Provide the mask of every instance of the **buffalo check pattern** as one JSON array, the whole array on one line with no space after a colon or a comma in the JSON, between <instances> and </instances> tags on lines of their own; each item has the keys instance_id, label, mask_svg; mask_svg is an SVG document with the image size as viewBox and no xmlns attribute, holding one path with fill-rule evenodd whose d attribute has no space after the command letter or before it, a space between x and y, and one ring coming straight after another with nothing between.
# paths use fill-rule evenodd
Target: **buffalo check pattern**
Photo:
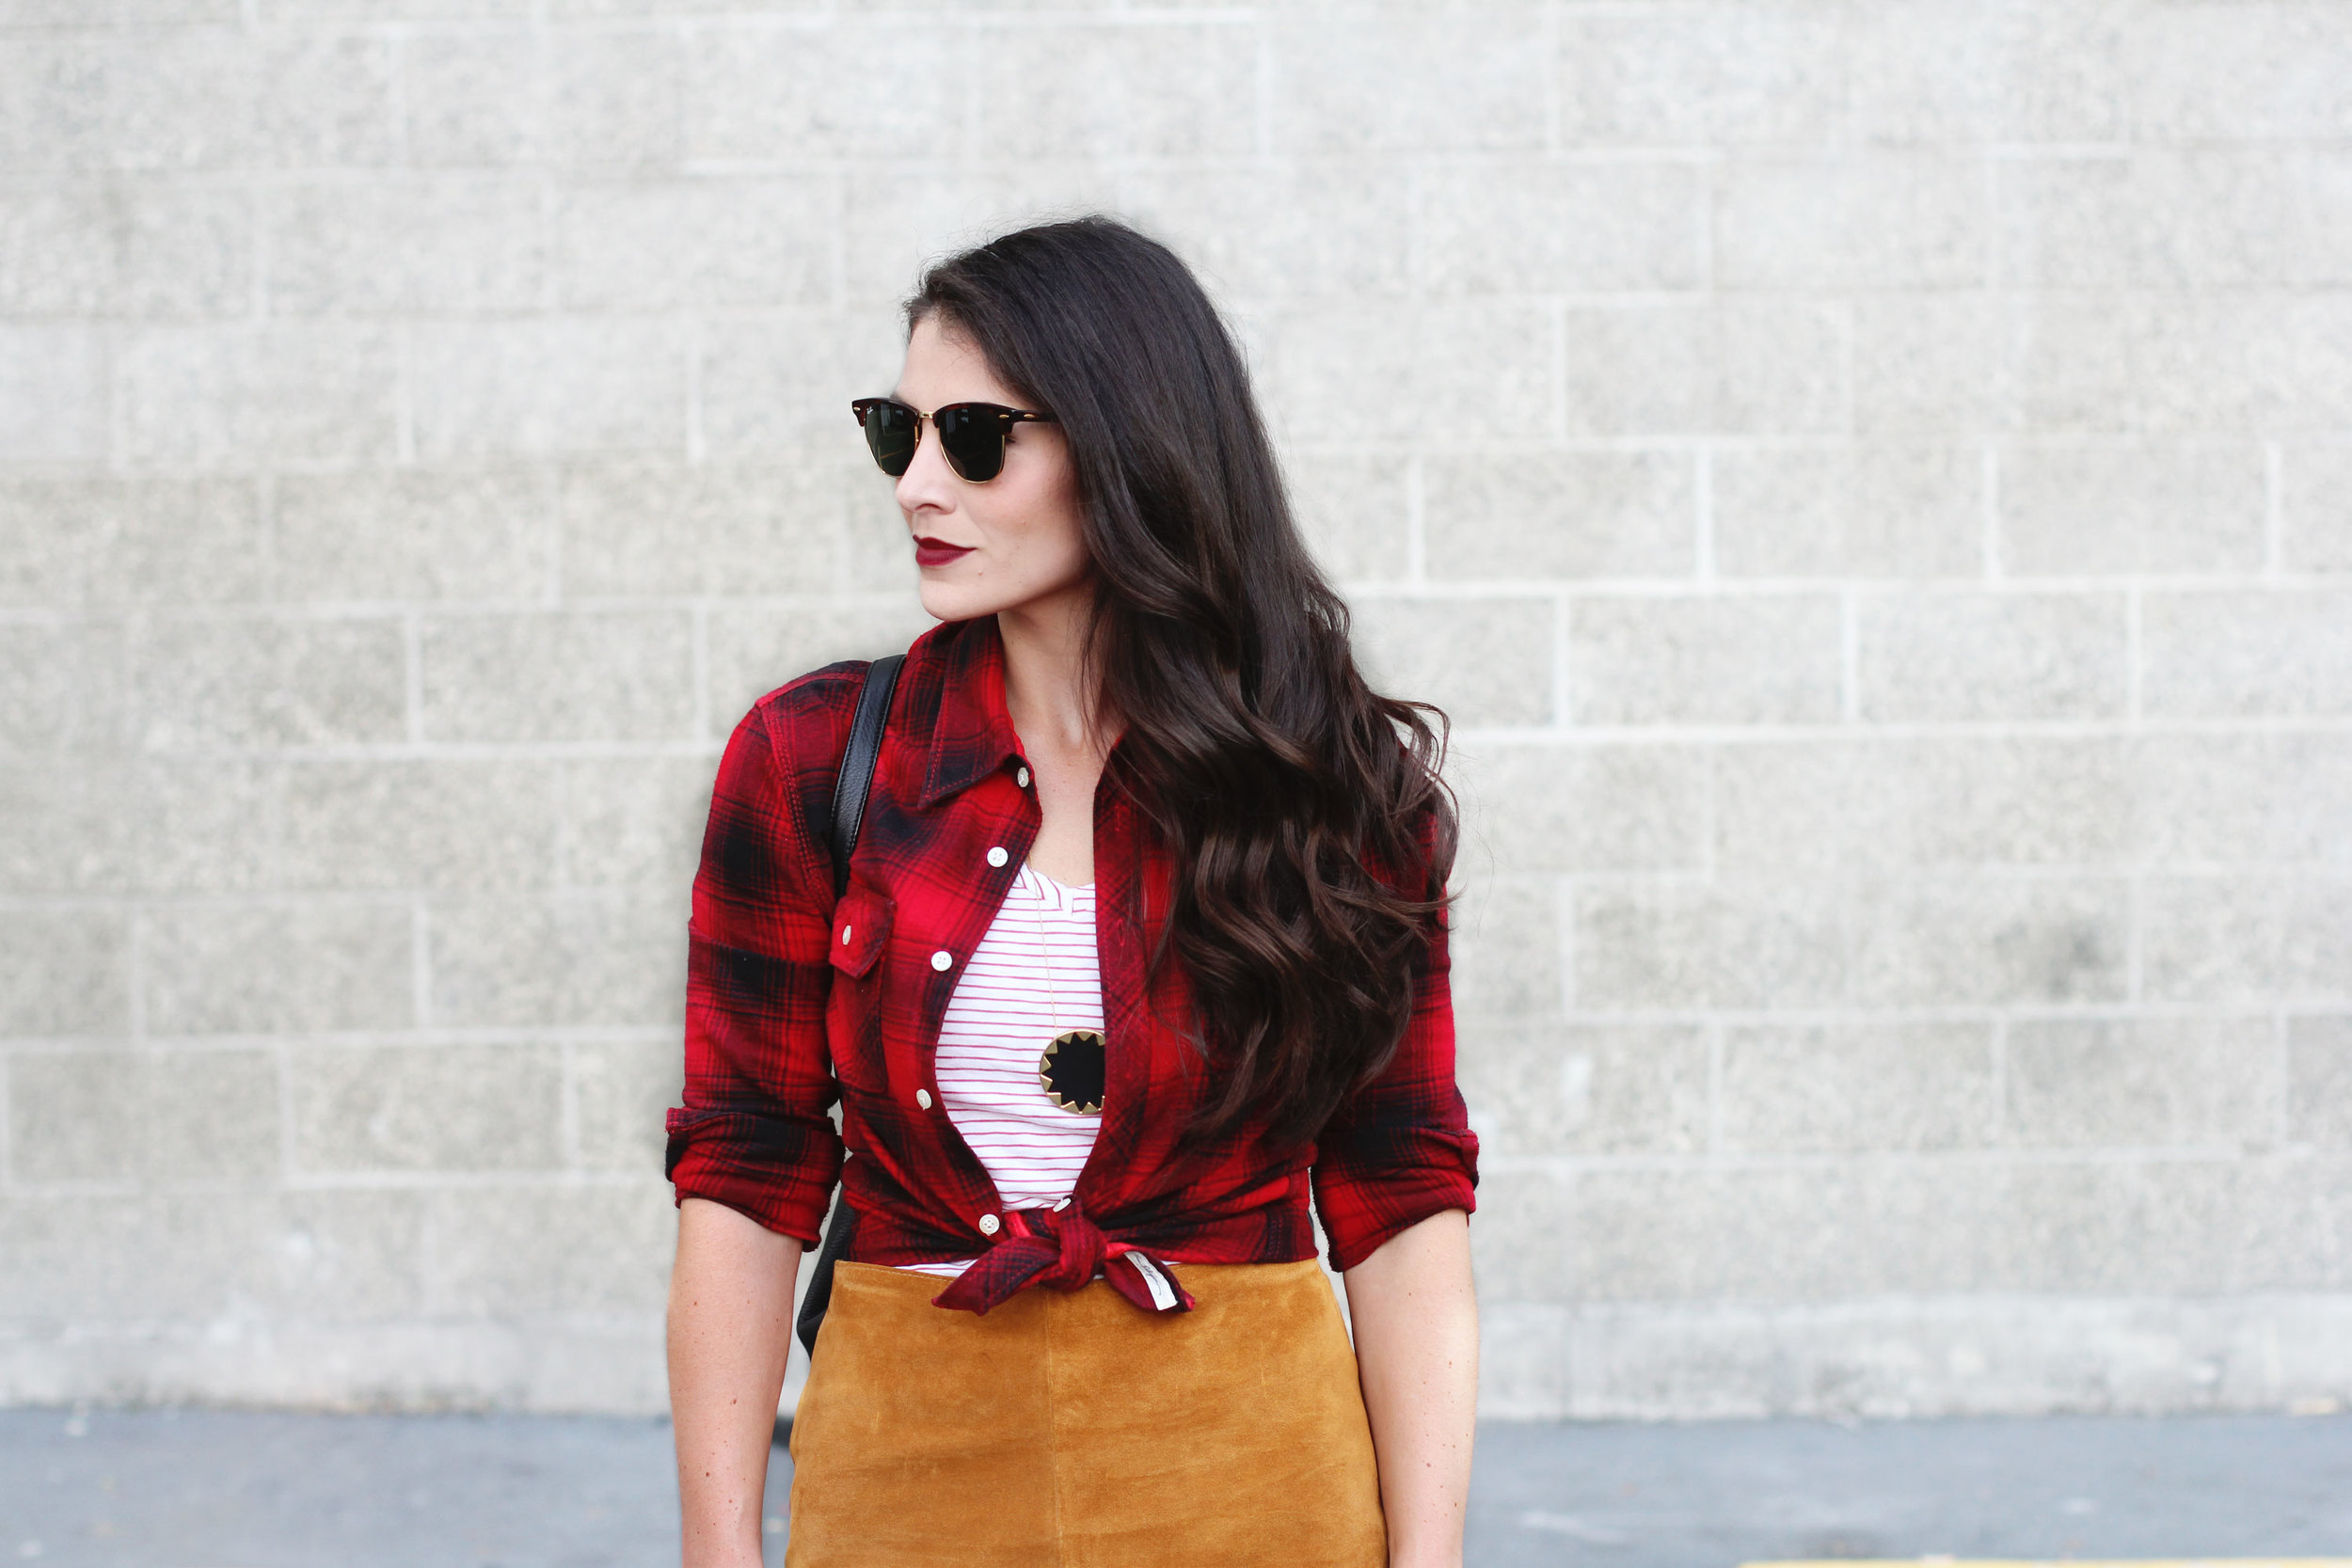
<instances>
[{"instance_id":1,"label":"buffalo check pattern","mask_svg":"<svg viewBox=\"0 0 2352 1568\"><path fill-rule=\"evenodd\" d=\"M1255 1120L1209 1148L1176 1149L1215 1069L1187 1038L1187 986L1173 961L1148 976L1146 958L1166 918L1171 862L1140 807L1106 778L1095 800L1097 938L1108 1049L1106 1099L1099 1135L1067 1209L1010 1214L945 1110L933 1067L940 1024L961 971L1018 874L1041 821L1034 787L1005 705L1002 646L993 618L937 626L914 641L902 671L847 891L835 901L829 855L814 826L824 821L865 666L841 662L805 675L762 698L733 730L718 773L691 899L682 1104L669 1112L667 1165L676 1195L723 1202L779 1232L814 1243L836 1177L859 1220L850 1258L887 1265L977 1259L942 1303L982 1310L1030 1283L1075 1289L1097 1272L1147 1309L1184 1309L1159 1264L1291 1261L1313 1256L1310 1189L1337 1269L1351 1268L1401 1229L1445 1209L1473 1210L1478 1144L1457 1087L1445 931L1437 931L1416 974L1411 1025L1388 1069L1355 1094L1311 1146L1278 1148Z\"/></svg>"}]
</instances>

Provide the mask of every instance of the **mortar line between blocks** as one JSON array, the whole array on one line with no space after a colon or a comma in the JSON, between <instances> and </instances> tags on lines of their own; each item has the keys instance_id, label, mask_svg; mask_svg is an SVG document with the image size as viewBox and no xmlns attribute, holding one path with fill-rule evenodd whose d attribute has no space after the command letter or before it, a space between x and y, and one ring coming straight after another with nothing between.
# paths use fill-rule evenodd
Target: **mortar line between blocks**
<instances>
[{"instance_id":1,"label":"mortar line between blocks","mask_svg":"<svg viewBox=\"0 0 2352 1568\"><path fill-rule=\"evenodd\" d=\"M1695 225L1698 296L1711 303L1720 297L1716 275L1717 248L1714 217L1723 166L1723 155L1719 150L1707 153L1696 159L1698 207ZM1845 368L1851 378L1851 364Z\"/></svg>"},{"instance_id":2,"label":"mortar line between blocks","mask_svg":"<svg viewBox=\"0 0 2352 1568\"><path fill-rule=\"evenodd\" d=\"M2288 1147L2293 1132L2292 1110L2294 1100L2293 1055L2288 1014L2284 1008L2274 1005L2271 1010L2277 1091L2273 1112L2274 1146L2282 1148Z\"/></svg>"},{"instance_id":3,"label":"mortar line between blocks","mask_svg":"<svg viewBox=\"0 0 2352 1568\"><path fill-rule=\"evenodd\" d=\"M415 404L416 400L415 348L411 324L404 320L397 326L393 336L395 354L395 379L393 391L395 434L394 459L398 467L411 467L417 463Z\"/></svg>"},{"instance_id":4,"label":"mortar line between blocks","mask_svg":"<svg viewBox=\"0 0 2352 1568\"><path fill-rule=\"evenodd\" d=\"M2003 576L1999 548L2000 478L1997 443L1988 440L1983 447L1980 459L1982 485L1981 547L1983 575L1989 582L2000 582Z\"/></svg>"},{"instance_id":5,"label":"mortar line between blocks","mask_svg":"<svg viewBox=\"0 0 2352 1568\"><path fill-rule=\"evenodd\" d=\"M406 87L408 33L404 29L396 29L385 40L388 57L387 88L387 112L390 118L389 135L392 167L400 169L414 168L413 155L408 135L408 119ZM246 0L249 8L258 0Z\"/></svg>"},{"instance_id":6,"label":"mortar line between blocks","mask_svg":"<svg viewBox=\"0 0 2352 1568\"><path fill-rule=\"evenodd\" d=\"M249 176L241 182L246 196L253 260L253 271L248 289L248 311L256 322L269 319L269 296L272 256L263 184L258 176Z\"/></svg>"},{"instance_id":7,"label":"mortar line between blocks","mask_svg":"<svg viewBox=\"0 0 2352 1568\"><path fill-rule=\"evenodd\" d=\"M686 393L686 458L690 466L703 464L707 459L707 448L703 382L705 332L699 317L690 314L680 319L679 329L685 339L684 349Z\"/></svg>"},{"instance_id":8,"label":"mortar line between blocks","mask_svg":"<svg viewBox=\"0 0 2352 1568\"><path fill-rule=\"evenodd\" d=\"M1350 579L1351 591L1367 597L1484 599L1564 589L1586 599L1689 600L1695 597L1756 599L1850 593L1859 597L2033 598L2057 594L2112 595L2135 580L2153 592L2169 595L2285 590L2319 594L2344 593L2344 580L2314 573L2270 579L2255 572L2177 574L2139 578L2085 574L2010 576L1991 584L1976 577L1854 578L1825 575L1723 576L1702 584L1687 570L1671 576L1635 577L1589 576L1451 577L1417 584L1371 578ZM262 614L289 619L384 612L378 601L353 600L288 605L244 603L217 608L192 606L174 609L182 619ZM581 608L619 610L675 608L692 602L691 594L587 595L574 601ZM803 610L825 596L808 593L731 596L727 603L753 608ZM474 600L436 607L445 616L506 614L530 605L520 601ZM14 611L0 608L0 620L48 617L50 610ZM879 591L860 595L867 603L885 604L898 595Z\"/></svg>"},{"instance_id":9,"label":"mortar line between blocks","mask_svg":"<svg viewBox=\"0 0 2352 1568\"><path fill-rule=\"evenodd\" d=\"M128 989L126 1014L128 1037L135 1047L143 1044L149 1037L146 974L148 953L151 938L148 909L144 900L135 900L130 906L125 929L125 965L124 983Z\"/></svg>"},{"instance_id":10,"label":"mortar line between blocks","mask_svg":"<svg viewBox=\"0 0 2352 1568\"><path fill-rule=\"evenodd\" d=\"M847 236L849 226L849 175L836 169L828 178L828 204L833 229L828 246L828 262L831 272L831 304L835 315L847 314L849 309L848 255Z\"/></svg>"},{"instance_id":11,"label":"mortar line between blocks","mask_svg":"<svg viewBox=\"0 0 2352 1568\"><path fill-rule=\"evenodd\" d=\"M1710 1164L1720 1161L1724 1157L1724 1088L1726 1044L1724 1024L1719 1020L1710 1020L1703 1026L1707 1048L1707 1083L1708 1115L1706 1158Z\"/></svg>"},{"instance_id":12,"label":"mortar line between blocks","mask_svg":"<svg viewBox=\"0 0 2352 1568\"><path fill-rule=\"evenodd\" d=\"M1549 334L1549 422L1550 436L1555 442L1567 439L1567 380L1566 304L1555 297L1549 300L1548 324Z\"/></svg>"},{"instance_id":13,"label":"mortar line between blocks","mask_svg":"<svg viewBox=\"0 0 2352 1568\"><path fill-rule=\"evenodd\" d=\"M1715 517L1711 443L1701 442L1693 453L1694 559L1694 576L1699 584L1708 587L1715 585L1717 574Z\"/></svg>"},{"instance_id":14,"label":"mortar line between blocks","mask_svg":"<svg viewBox=\"0 0 2352 1568\"><path fill-rule=\"evenodd\" d=\"M2282 452L2280 443L2274 439L2263 442L2265 483L2265 576L2276 578L2284 575L2283 552Z\"/></svg>"},{"instance_id":15,"label":"mortar line between blocks","mask_svg":"<svg viewBox=\"0 0 2352 1568\"><path fill-rule=\"evenodd\" d=\"M2000 158L1988 150L1981 154L1982 198L1986 218L1982 263L1988 290L1997 296L2003 289L2001 205L2000 200Z\"/></svg>"},{"instance_id":16,"label":"mortar line between blocks","mask_svg":"<svg viewBox=\"0 0 2352 1568\"><path fill-rule=\"evenodd\" d=\"M1409 160L1405 166L1403 183L1405 202L1405 281L1406 297L1417 302L1429 298L1429 248L1427 241L1430 171L1422 160Z\"/></svg>"},{"instance_id":17,"label":"mortar line between blocks","mask_svg":"<svg viewBox=\"0 0 2352 1568\"><path fill-rule=\"evenodd\" d=\"M1864 1179L1891 1170L1946 1174L1972 1170L2085 1168L2125 1171L2149 1167L2233 1168L2255 1164L2273 1166L2286 1163L2274 1156L2250 1161L2234 1142L2217 1141L2197 1144L2150 1144L1914 1149L1892 1148L1804 1152L1779 1149L1728 1150L1719 1157L1704 1153L1480 1153L1481 1173L1545 1175L1574 1180L1586 1174L1644 1172L1704 1174L1796 1172L1843 1174ZM358 1185L346 1179L339 1184Z\"/></svg>"},{"instance_id":18,"label":"mortar line between blocks","mask_svg":"<svg viewBox=\"0 0 2352 1568\"><path fill-rule=\"evenodd\" d=\"M1547 4L1541 9L1537 25L1538 44L1543 63L1542 81L1542 144L1547 153L1559 152L1562 145L1562 118L1560 102L1558 59L1560 52L1558 4Z\"/></svg>"},{"instance_id":19,"label":"mortar line between blocks","mask_svg":"<svg viewBox=\"0 0 2352 1568\"><path fill-rule=\"evenodd\" d=\"M104 420L105 465L110 473L119 475L132 467L128 438L124 336L126 323L100 323L96 334L103 353L103 382L105 399Z\"/></svg>"},{"instance_id":20,"label":"mortar line between blocks","mask_svg":"<svg viewBox=\"0 0 2352 1568\"><path fill-rule=\"evenodd\" d=\"M584 1164L580 1144L576 1042L567 1037L560 1042L561 1083L559 1107L559 1155L566 1170L581 1170Z\"/></svg>"},{"instance_id":21,"label":"mortar line between blocks","mask_svg":"<svg viewBox=\"0 0 2352 1568\"><path fill-rule=\"evenodd\" d=\"M1456 725L1453 733L1456 744L1588 748L1722 744L1754 745L1820 740L1993 740L2021 738L2051 741L2169 736L2352 736L2352 720L2288 715L2249 718L2164 717L2140 724L2115 719L2057 720L1887 721L1858 728L1839 721L1738 723L1682 722L1549 725ZM508 760L583 760L715 757L719 743L688 739L605 740L353 742L294 745L231 744L176 747L167 755L183 762L237 759L279 763ZM0 892L0 906L16 901Z\"/></svg>"},{"instance_id":22,"label":"mortar line between blocks","mask_svg":"<svg viewBox=\"0 0 2352 1568\"><path fill-rule=\"evenodd\" d=\"M251 492L261 522L259 552L263 577L274 581L282 570L280 491L281 476L276 468L265 468L254 477Z\"/></svg>"},{"instance_id":23,"label":"mortar line between blocks","mask_svg":"<svg viewBox=\"0 0 2352 1568\"><path fill-rule=\"evenodd\" d=\"M572 797L578 769L560 766L552 768L552 863L549 876L549 890L559 894L576 892L571 873L576 852L575 815Z\"/></svg>"},{"instance_id":24,"label":"mortar line between blocks","mask_svg":"<svg viewBox=\"0 0 2352 1568\"><path fill-rule=\"evenodd\" d=\"M0 607L0 624L56 627L118 619L127 625L134 616L151 613L172 624L389 622L408 615L443 622L543 617L551 606L544 585L540 590L500 599L421 601L381 599L245 600L150 606L115 602L90 606ZM918 602L912 591L718 595L728 609L802 613L823 610L913 610ZM564 603L577 612L647 615L686 613L711 598L695 592L660 594L572 594ZM1528 582L1492 581L1432 584L1429 594L1471 598L1530 594ZM542 499L551 509L554 503L552 468L546 469L549 484ZM1389 590L1377 582L1359 585L1375 596ZM257 506L264 499L258 480L250 490Z\"/></svg>"},{"instance_id":25,"label":"mortar line between blocks","mask_svg":"<svg viewBox=\"0 0 2352 1568\"><path fill-rule=\"evenodd\" d=\"M1552 893L1555 919L1559 935L1556 946L1561 967L1559 985L1561 1006L1565 1018L1575 1019L1578 1010L1576 908L1575 884L1572 877L1555 878Z\"/></svg>"},{"instance_id":26,"label":"mortar line between blocks","mask_svg":"<svg viewBox=\"0 0 2352 1568\"><path fill-rule=\"evenodd\" d=\"M2132 1005L2145 1001L2145 943L2144 937L2147 879L2144 871L2133 868L2123 879L2125 900L2125 1000Z\"/></svg>"},{"instance_id":27,"label":"mortar line between blocks","mask_svg":"<svg viewBox=\"0 0 2352 1568\"><path fill-rule=\"evenodd\" d=\"M1258 157L1272 156L1272 115L1274 68L1272 40L1260 24L1253 55L1252 107L1252 146Z\"/></svg>"},{"instance_id":28,"label":"mortar line between blocks","mask_svg":"<svg viewBox=\"0 0 2352 1568\"><path fill-rule=\"evenodd\" d=\"M694 738L700 744L708 745L714 738L711 716L710 670L708 637L708 606L697 603L691 612L690 646L691 692L691 721Z\"/></svg>"},{"instance_id":29,"label":"mortar line between blocks","mask_svg":"<svg viewBox=\"0 0 2352 1568\"><path fill-rule=\"evenodd\" d=\"M2143 724L2143 588L2137 578L2127 582L2125 590L2127 696L2125 718L2127 729L2137 731Z\"/></svg>"},{"instance_id":30,"label":"mortar line between blocks","mask_svg":"<svg viewBox=\"0 0 2352 1568\"><path fill-rule=\"evenodd\" d=\"M422 712L424 698L422 670L421 613L412 610L401 616L403 640L405 723L404 736L406 744L413 747L424 745Z\"/></svg>"},{"instance_id":31,"label":"mortar line between blocks","mask_svg":"<svg viewBox=\"0 0 2352 1568\"><path fill-rule=\"evenodd\" d=\"M564 536L563 508L563 486L557 463L549 461L538 465L535 470L539 497L541 523L546 531L547 549L547 579L544 586L544 603L550 610L562 605L564 564Z\"/></svg>"},{"instance_id":32,"label":"mortar line between blocks","mask_svg":"<svg viewBox=\"0 0 2352 1568\"><path fill-rule=\"evenodd\" d=\"M433 1027L418 1029L389 1025L375 1028L305 1032L299 1037L302 1048L320 1052L372 1051L389 1047L427 1049L445 1046L524 1046L547 1041L550 1026L498 1025ZM286 1037L264 1030L250 1033L152 1034L146 1042L155 1050L182 1055L265 1052L275 1048ZM664 1025L564 1025L564 1036L583 1043L631 1046L675 1044L677 1024ZM0 1043L0 1060L12 1056L80 1055L92 1049L92 1037L85 1034L53 1037L16 1037Z\"/></svg>"},{"instance_id":33,"label":"mortar line between blocks","mask_svg":"<svg viewBox=\"0 0 2352 1568\"><path fill-rule=\"evenodd\" d=\"M429 908L426 895L420 892L413 895L410 908L413 1029L427 1030L433 1027Z\"/></svg>"},{"instance_id":34,"label":"mortar line between blocks","mask_svg":"<svg viewBox=\"0 0 2352 1568\"><path fill-rule=\"evenodd\" d=\"M541 170L537 172L535 191L538 232L535 237L544 261L539 269L538 300L543 319L555 320L562 314L562 297L559 277L560 263L557 259L561 220L555 177L552 171Z\"/></svg>"},{"instance_id":35,"label":"mortar line between blocks","mask_svg":"<svg viewBox=\"0 0 2352 1568\"><path fill-rule=\"evenodd\" d=\"M1854 592L1849 589L1839 594L1840 646L1840 712L1844 721L1850 723L1859 722L1858 661L1858 599Z\"/></svg>"},{"instance_id":36,"label":"mortar line between blocks","mask_svg":"<svg viewBox=\"0 0 2352 1568\"><path fill-rule=\"evenodd\" d=\"M569 1170L551 1164L491 1170L445 1170L326 1169L296 1173L280 1190L289 1193L405 1193L408 1194L530 1192L572 1194L626 1191L667 1191L670 1184L654 1175L592 1170ZM19 1189L47 1196L136 1196L141 1190L135 1179L19 1182ZM254 1191L249 1178L215 1177L174 1180L167 1190L213 1196L249 1195Z\"/></svg>"},{"instance_id":37,"label":"mortar line between blocks","mask_svg":"<svg viewBox=\"0 0 2352 1568\"><path fill-rule=\"evenodd\" d=\"M1990 1108L1991 1125L1986 1129L1988 1147L2006 1149L2010 1143L2007 1090L2008 1079L2008 1037L2009 1022L2006 1016L1996 1014L1992 1021L1987 1044L1992 1102Z\"/></svg>"},{"instance_id":38,"label":"mortar line between blocks","mask_svg":"<svg viewBox=\"0 0 2352 1568\"><path fill-rule=\"evenodd\" d=\"M440 1275L439 1246L437 1232L440 1206L429 1200L432 1193L427 1188L425 1200L418 1202L417 1262L421 1316L437 1315L443 1311L444 1289Z\"/></svg>"},{"instance_id":39,"label":"mortar line between blocks","mask_svg":"<svg viewBox=\"0 0 2352 1568\"><path fill-rule=\"evenodd\" d=\"M1702 885L1713 885L1718 881L1720 871L1718 857L1720 773L1721 747L1714 745L1701 747L1700 763L1701 779L1700 810L1699 878Z\"/></svg>"},{"instance_id":40,"label":"mortar line between blocks","mask_svg":"<svg viewBox=\"0 0 2352 1568\"><path fill-rule=\"evenodd\" d=\"M985 73L980 71L965 71L961 99L959 109L962 132L962 150L960 163L966 168L977 166L983 155L981 140L985 118L982 86ZM961 30L964 56L969 59L984 59L985 35L976 22L966 18Z\"/></svg>"},{"instance_id":41,"label":"mortar line between blocks","mask_svg":"<svg viewBox=\"0 0 2352 1568\"><path fill-rule=\"evenodd\" d=\"M1573 727L1571 686L1572 659L1570 624L1572 595L1562 592L1553 598L1553 635L1551 729L1564 732Z\"/></svg>"},{"instance_id":42,"label":"mortar line between blocks","mask_svg":"<svg viewBox=\"0 0 2352 1568\"><path fill-rule=\"evenodd\" d=\"M1406 476L1407 515L1406 553L1406 584L1416 588L1426 587L1425 498L1425 459L1417 451L1408 459Z\"/></svg>"},{"instance_id":43,"label":"mortar line between blocks","mask_svg":"<svg viewBox=\"0 0 2352 1568\"><path fill-rule=\"evenodd\" d=\"M1836 393L1839 415L1836 432L1851 441L1860 430L1859 409L1861 398L1858 376L1860 321L1856 301L1851 295L1826 309L1836 328L1836 359L1840 379ZM1719 293L1711 293L1710 297L1719 303L1724 297Z\"/></svg>"},{"instance_id":44,"label":"mortar line between blocks","mask_svg":"<svg viewBox=\"0 0 2352 1568\"><path fill-rule=\"evenodd\" d=\"M296 1101L293 1085L294 1066L292 1042L280 1037L272 1042L271 1053L275 1069L278 1127L278 1150L280 1188L292 1189L298 1179L298 1149L296 1121Z\"/></svg>"}]
</instances>

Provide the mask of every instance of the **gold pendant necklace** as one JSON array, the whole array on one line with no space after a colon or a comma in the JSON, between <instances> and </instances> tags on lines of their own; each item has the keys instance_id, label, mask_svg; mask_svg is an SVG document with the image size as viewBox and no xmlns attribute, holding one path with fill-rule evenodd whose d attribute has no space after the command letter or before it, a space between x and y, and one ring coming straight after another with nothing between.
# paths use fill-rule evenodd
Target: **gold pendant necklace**
<instances>
[{"instance_id":1,"label":"gold pendant necklace","mask_svg":"<svg viewBox=\"0 0 2352 1568\"><path fill-rule=\"evenodd\" d=\"M1046 1043L1039 1059L1039 1079L1045 1095L1057 1107L1077 1115L1100 1115L1106 1086L1106 1054L1102 1031L1081 1028L1058 1032ZM1043 914L1036 912L1041 965L1048 992L1050 1026L1058 1027L1058 1010ZM1040 881L1039 895L1045 895L1044 875L1027 867Z\"/></svg>"}]
</instances>

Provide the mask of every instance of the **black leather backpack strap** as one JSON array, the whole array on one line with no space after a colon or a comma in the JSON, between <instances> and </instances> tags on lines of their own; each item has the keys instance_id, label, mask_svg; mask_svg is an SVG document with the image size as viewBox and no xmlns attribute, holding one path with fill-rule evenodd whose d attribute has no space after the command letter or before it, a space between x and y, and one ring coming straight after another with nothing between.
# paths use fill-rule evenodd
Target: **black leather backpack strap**
<instances>
[{"instance_id":1,"label":"black leather backpack strap","mask_svg":"<svg viewBox=\"0 0 2352 1568\"><path fill-rule=\"evenodd\" d=\"M872 661L865 674L845 751L837 772L827 838L831 853L836 899L846 890L851 856L859 836L895 689L905 656L893 655Z\"/></svg>"},{"instance_id":2,"label":"black leather backpack strap","mask_svg":"<svg viewBox=\"0 0 2352 1568\"><path fill-rule=\"evenodd\" d=\"M894 655L873 661L865 674L836 782L825 837L830 848L836 900L847 888L851 855L859 837L893 696L905 656ZM837 1188L816 1262L796 1320L796 1335L812 1354L829 1301L834 1265L849 1245L855 1225L855 1215Z\"/></svg>"}]
</instances>

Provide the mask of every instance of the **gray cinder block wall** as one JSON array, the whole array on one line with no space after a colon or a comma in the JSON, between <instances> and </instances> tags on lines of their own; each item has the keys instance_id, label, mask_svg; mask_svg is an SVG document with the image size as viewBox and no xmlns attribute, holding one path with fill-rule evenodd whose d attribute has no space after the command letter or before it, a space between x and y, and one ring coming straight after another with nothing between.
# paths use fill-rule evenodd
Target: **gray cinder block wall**
<instances>
[{"instance_id":1,"label":"gray cinder block wall","mask_svg":"<svg viewBox=\"0 0 2352 1568\"><path fill-rule=\"evenodd\" d=\"M1030 214L1102 204L1152 226L1198 261L1242 325L1304 507L1386 679L1452 708L1470 821L1458 977L1464 1082L1486 1145L1478 1239L1490 1413L1537 1416L2322 1407L2352 1390L2352 29L2328 0L922 8L890 14L752 0L0 0L0 1396L656 1410L670 1212L659 1117L674 1088L687 886L718 744L755 695L824 658L885 650L919 628L899 524L841 405L896 370L895 306L923 255Z\"/></svg>"}]
</instances>

